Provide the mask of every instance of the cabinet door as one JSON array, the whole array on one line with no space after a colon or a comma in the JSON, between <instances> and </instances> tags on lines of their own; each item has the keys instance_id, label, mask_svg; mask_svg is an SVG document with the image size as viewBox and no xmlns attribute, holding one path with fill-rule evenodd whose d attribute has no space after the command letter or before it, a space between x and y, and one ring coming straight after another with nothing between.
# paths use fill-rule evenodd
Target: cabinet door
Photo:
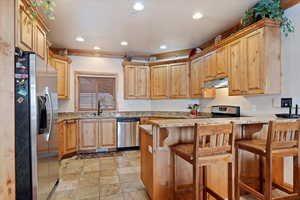
<instances>
[{"instance_id":1,"label":"cabinet door","mask_svg":"<svg viewBox=\"0 0 300 200\"><path fill-rule=\"evenodd\" d=\"M38 55L43 59L45 59L46 55L46 35L44 31L37 25L36 27L35 25L35 51L37 54Z\"/></svg>"},{"instance_id":2,"label":"cabinet door","mask_svg":"<svg viewBox=\"0 0 300 200\"><path fill-rule=\"evenodd\" d=\"M216 77L219 78L223 78L227 77L228 65L228 48L227 46L219 48L216 52Z\"/></svg>"},{"instance_id":3,"label":"cabinet door","mask_svg":"<svg viewBox=\"0 0 300 200\"><path fill-rule=\"evenodd\" d=\"M187 63L178 63L174 64L171 64L169 68L170 72L170 97L173 98L187 98L189 95L188 89L189 87L189 81L188 77L189 75L188 71L188 67Z\"/></svg>"},{"instance_id":4,"label":"cabinet door","mask_svg":"<svg viewBox=\"0 0 300 200\"><path fill-rule=\"evenodd\" d=\"M77 142L78 128L76 119L71 121L67 121L65 125L64 138L64 153L66 154L73 153L77 151Z\"/></svg>"},{"instance_id":5,"label":"cabinet door","mask_svg":"<svg viewBox=\"0 0 300 200\"><path fill-rule=\"evenodd\" d=\"M245 54L244 56L246 64L245 63L246 68L247 78L247 94L263 94L264 92L264 79L265 75L264 68L265 67L262 59L263 53L262 46L264 41L263 40L263 29L260 29L244 37L243 40L245 47Z\"/></svg>"},{"instance_id":6,"label":"cabinet door","mask_svg":"<svg viewBox=\"0 0 300 200\"><path fill-rule=\"evenodd\" d=\"M207 81L212 80L216 78L217 67L216 62L217 61L216 58L216 54L217 53L213 52L211 53L205 57L206 76L205 80Z\"/></svg>"},{"instance_id":7,"label":"cabinet door","mask_svg":"<svg viewBox=\"0 0 300 200\"><path fill-rule=\"evenodd\" d=\"M80 120L79 133L79 150L95 150L97 149L98 133L98 120Z\"/></svg>"},{"instance_id":8,"label":"cabinet door","mask_svg":"<svg viewBox=\"0 0 300 200\"><path fill-rule=\"evenodd\" d=\"M199 58L197 59L192 61L191 64L191 81L190 79L191 97L194 98L201 98L202 94L203 80L203 74L200 73L203 72L204 66L204 60L203 58Z\"/></svg>"},{"instance_id":9,"label":"cabinet door","mask_svg":"<svg viewBox=\"0 0 300 200\"><path fill-rule=\"evenodd\" d=\"M124 70L125 70L124 76L124 80L125 86L124 84L125 94L125 99L135 99L136 97L136 66L125 66Z\"/></svg>"},{"instance_id":10,"label":"cabinet door","mask_svg":"<svg viewBox=\"0 0 300 200\"><path fill-rule=\"evenodd\" d=\"M229 85L229 94L232 95L240 95L244 92L246 91L244 86L247 78L245 74L243 58L244 54L243 53L243 44L241 39L229 44L230 58L230 62Z\"/></svg>"},{"instance_id":11,"label":"cabinet door","mask_svg":"<svg viewBox=\"0 0 300 200\"><path fill-rule=\"evenodd\" d=\"M99 137L98 148L101 149L112 148L116 148L116 120L114 119L101 119L99 123Z\"/></svg>"},{"instance_id":12,"label":"cabinet door","mask_svg":"<svg viewBox=\"0 0 300 200\"><path fill-rule=\"evenodd\" d=\"M20 6L20 27L19 33L20 47L21 48L24 50L33 50L33 21L30 17L30 15L26 12L24 7L22 6Z\"/></svg>"},{"instance_id":13,"label":"cabinet door","mask_svg":"<svg viewBox=\"0 0 300 200\"><path fill-rule=\"evenodd\" d=\"M161 65L159 66L155 66L151 67L151 98L156 99L164 99L168 98L168 75L169 77L168 69L168 65Z\"/></svg>"},{"instance_id":14,"label":"cabinet door","mask_svg":"<svg viewBox=\"0 0 300 200\"><path fill-rule=\"evenodd\" d=\"M61 99L67 99L69 96L69 67L68 62L62 60L56 59L54 59L54 65L57 71L57 88L58 98Z\"/></svg>"},{"instance_id":15,"label":"cabinet door","mask_svg":"<svg viewBox=\"0 0 300 200\"><path fill-rule=\"evenodd\" d=\"M149 66L137 66L136 69L136 84L135 82L136 88L136 97L140 99L142 98L145 99L150 97L150 71Z\"/></svg>"}]
</instances>

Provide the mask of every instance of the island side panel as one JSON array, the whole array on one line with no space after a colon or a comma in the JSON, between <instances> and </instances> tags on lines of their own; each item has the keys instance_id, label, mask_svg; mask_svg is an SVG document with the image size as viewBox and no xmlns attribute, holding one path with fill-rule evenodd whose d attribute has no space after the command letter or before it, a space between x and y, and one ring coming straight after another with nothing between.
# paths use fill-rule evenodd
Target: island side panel
<instances>
[{"instance_id":1,"label":"island side panel","mask_svg":"<svg viewBox=\"0 0 300 200\"><path fill-rule=\"evenodd\" d=\"M153 200L169 199L171 182L170 153L170 146L178 143L187 142L193 142L193 127L181 127L159 128L159 126L153 125L152 133L153 147ZM244 181L251 184L255 188L259 189L259 157L247 152L240 151L240 156L241 176ZM208 166L208 172L207 177L208 186L223 197L227 199L227 164L222 165ZM176 177L177 187L184 188L192 183L192 166L188 163L180 158L176 158L176 164L177 168L176 173ZM236 125L236 140L247 138L247 139L261 137L265 137L266 126L263 124L250 125ZM279 159L274 159L273 163L274 165L274 179L277 183L281 183L283 180L283 162ZM208 199L215 199L211 197Z\"/></svg>"}]
</instances>

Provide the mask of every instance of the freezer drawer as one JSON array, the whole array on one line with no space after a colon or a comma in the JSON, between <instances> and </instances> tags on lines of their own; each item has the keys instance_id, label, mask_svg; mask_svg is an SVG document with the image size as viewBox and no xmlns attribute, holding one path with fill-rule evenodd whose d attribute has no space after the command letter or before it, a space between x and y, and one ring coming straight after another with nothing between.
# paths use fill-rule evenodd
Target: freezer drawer
<instances>
[{"instance_id":1,"label":"freezer drawer","mask_svg":"<svg viewBox=\"0 0 300 200\"><path fill-rule=\"evenodd\" d=\"M136 147L140 145L139 138L138 126L139 124L139 118L118 118L117 120L117 124L118 144L118 148L131 147Z\"/></svg>"}]
</instances>

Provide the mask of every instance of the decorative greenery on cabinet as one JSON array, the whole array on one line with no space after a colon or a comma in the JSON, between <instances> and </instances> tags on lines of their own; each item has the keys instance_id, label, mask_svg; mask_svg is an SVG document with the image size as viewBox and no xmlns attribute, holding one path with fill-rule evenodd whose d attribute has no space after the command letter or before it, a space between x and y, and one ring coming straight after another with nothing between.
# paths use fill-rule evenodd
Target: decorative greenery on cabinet
<instances>
[{"instance_id":1,"label":"decorative greenery on cabinet","mask_svg":"<svg viewBox=\"0 0 300 200\"><path fill-rule=\"evenodd\" d=\"M54 0L32 0L31 3L31 7L35 9L32 9L32 14L33 16L37 16L38 14L38 10L41 10L46 17L51 20L54 20L55 18L54 14L54 10L56 6L56 2L55 4Z\"/></svg>"},{"instance_id":2,"label":"decorative greenery on cabinet","mask_svg":"<svg viewBox=\"0 0 300 200\"><path fill-rule=\"evenodd\" d=\"M289 18L285 16L285 12L283 8L281 6L281 0L260 0L254 7L247 10L241 20L242 25L249 25L254 23L262 19L267 18L268 18L281 21L281 28L286 37L288 34L295 31L295 27L293 26L292 22Z\"/></svg>"}]
</instances>

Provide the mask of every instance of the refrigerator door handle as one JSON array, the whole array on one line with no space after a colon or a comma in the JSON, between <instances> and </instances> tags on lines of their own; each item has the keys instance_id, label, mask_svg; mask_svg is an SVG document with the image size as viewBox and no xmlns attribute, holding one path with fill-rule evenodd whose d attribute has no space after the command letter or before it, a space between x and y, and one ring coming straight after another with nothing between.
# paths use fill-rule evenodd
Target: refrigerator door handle
<instances>
[{"instance_id":1,"label":"refrigerator door handle","mask_svg":"<svg viewBox=\"0 0 300 200\"><path fill-rule=\"evenodd\" d=\"M53 104L52 99L51 92L50 92L48 87L46 87L45 90L45 96L48 102L49 102L50 110L50 121L48 125L46 126L50 127L48 129L48 133L45 134L45 140L48 141L50 140L51 132L52 132L53 120Z\"/></svg>"}]
</instances>

